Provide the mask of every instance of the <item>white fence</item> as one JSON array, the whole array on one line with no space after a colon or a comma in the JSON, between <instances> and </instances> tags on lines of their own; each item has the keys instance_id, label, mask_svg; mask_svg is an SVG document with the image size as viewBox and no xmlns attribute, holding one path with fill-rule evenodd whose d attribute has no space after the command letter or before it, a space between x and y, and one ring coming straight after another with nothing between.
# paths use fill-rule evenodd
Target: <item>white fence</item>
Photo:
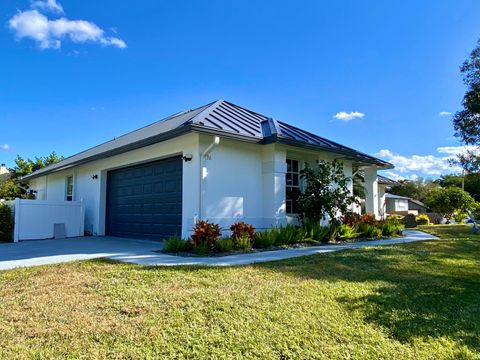
<instances>
[{"instance_id":1,"label":"white fence","mask_svg":"<svg viewBox=\"0 0 480 360\"><path fill-rule=\"evenodd\" d=\"M59 201L37 200L16 199L14 206L15 219L14 234L14 242L21 240L32 240L54 238L54 224L64 224L65 232L65 237L76 237L84 235L84 225L85 209L83 201Z\"/></svg>"}]
</instances>

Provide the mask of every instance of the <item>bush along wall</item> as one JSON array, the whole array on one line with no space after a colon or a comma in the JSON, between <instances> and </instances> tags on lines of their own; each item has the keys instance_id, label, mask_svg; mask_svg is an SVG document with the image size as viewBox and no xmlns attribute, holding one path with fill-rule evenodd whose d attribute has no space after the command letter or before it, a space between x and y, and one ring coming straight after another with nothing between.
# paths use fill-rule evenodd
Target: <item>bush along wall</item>
<instances>
[{"instance_id":1,"label":"bush along wall","mask_svg":"<svg viewBox=\"0 0 480 360\"><path fill-rule=\"evenodd\" d=\"M13 231L14 223L11 210L10 207L4 204L0 204L0 241L12 241L13 239L12 235Z\"/></svg>"},{"instance_id":2,"label":"bush along wall","mask_svg":"<svg viewBox=\"0 0 480 360\"><path fill-rule=\"evenodd\" d=\"M193 234L190 239L184 240L176 236L165 241L163 251L169 253L192 253L200 255L217 254L223 253L252 251L256 249L270 249L294 246L298 244L311 245L323 243L351 241L358 239L372 239L384 237L393 237L401 235L403 228L402 219L395 216L389 217L385 220L379 222L372 214L367 214L361 217L352 214L348 214L339 221L332 222L330 226L322 226L318 221L304 221L301 226L288 225L276 227L268 230L257 232L252 225L242 222L235 223L230 227L231 233L228 237L221 238L220 225L203 220L198 222L193 229Z\"/></svg>"}]
</instances>

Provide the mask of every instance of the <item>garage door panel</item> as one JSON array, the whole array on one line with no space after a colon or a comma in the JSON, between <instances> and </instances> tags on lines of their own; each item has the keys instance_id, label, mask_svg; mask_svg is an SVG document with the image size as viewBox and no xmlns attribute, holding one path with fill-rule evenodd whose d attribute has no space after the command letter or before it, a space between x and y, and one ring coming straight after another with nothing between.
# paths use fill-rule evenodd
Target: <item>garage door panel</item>
<instances>
[{"instance_id":1,"label":"garage door panel","mask_svg":"<svg viewBox=\"0 0 480 360\"><path fill-rule=\"evenodd\" d=\"M178 157L123 169L115 170L108 173L107 188L107 234L115 236L158 238L165 238L177 234L181 234L182 204L182 159Z\"/></svg>"}]
</instances>

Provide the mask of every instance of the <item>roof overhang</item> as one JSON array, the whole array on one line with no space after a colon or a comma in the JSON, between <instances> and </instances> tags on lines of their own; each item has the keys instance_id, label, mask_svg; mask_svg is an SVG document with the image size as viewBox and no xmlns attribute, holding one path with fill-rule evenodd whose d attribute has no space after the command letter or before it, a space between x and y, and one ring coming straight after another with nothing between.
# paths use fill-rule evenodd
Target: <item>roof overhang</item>
<instances>
[{"instance_id":1,"label":"roof overhang","mask_svg":"<svg viewBox=\"0 0 480 360\"><path fill-rule=\"evenodd\" d=\"M159 142L168 140L190 132L190 126L184 126L186 127L177 128L173 130L133 143L107 151L88 157L83 158L77 161L68 161L72 157L67 158L60 162L46 167L21 178L22 181L30 180L34 178L50 174L51 173L67 169L93 161L103 159L154 144ZM66 164L61 164L67 160Z\"/></svg>"},{"instance_id":2,"label":"roof overhang","mask_svg":"<svg viewBox=\"0 0 480 360\"><path fill-rule=\"evenodd\" d=\"M303 148L311 150L331 152L339 155L343 155L346 159L351 160L357 166L366 166L377 165L378 169L383 170L389 169L393 169L395 165L381 160L359 152L355 151L350 151L339 149L334 149L330 147L314 144L310 144L302 142L275 136L274 138L268 139L268 143L277 142L296 147Z\"/></svg>"}]
</instances>

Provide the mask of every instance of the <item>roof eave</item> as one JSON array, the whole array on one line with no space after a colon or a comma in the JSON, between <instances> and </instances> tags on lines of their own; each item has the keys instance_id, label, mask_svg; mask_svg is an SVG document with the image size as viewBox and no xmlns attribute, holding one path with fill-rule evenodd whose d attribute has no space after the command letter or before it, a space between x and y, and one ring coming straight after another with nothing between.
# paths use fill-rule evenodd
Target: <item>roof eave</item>
<instances>
[{"instance_id":1,"label":"roof eave","mask_svg":"<svg viewBox=\"0 0 480 360\"><path fill-rule=\"evenodd\" d=\"M192 132L202 134L219 136L230 139L235 140L251 143L262 143L262 138L258 137L232 133L232 132L204 126L205 125L190 124L190 128Z\"/></svg>"},{"instance_id":2,"label":"roof eave","mask_svg":"<svg viewBox=\"0 0 480 360\"><path fill-rule=\"evenodd\" d=\"M102 159L127 152L158 143L158 142L168 140L173 138L190 132L190 126L186 125L155 136L150 137L136 142L95 155L88 157L57 167L54 165L59 165L59 163L51 165L43 169L34 172L21 178L21 181L25 181L42 176L44 176L59 171L93 161Z\"/></svg>"},{"instance_id":3,"label":"roof eave","mask_svg":"<svg viewBox=\"0 0 480 360\"><path fill-rule=\"evenodd\" d=\"M351 151L347 151L339 149L333 149L330 147L302 142L284 138L277 137L276 140L277 142L297 147L314 150L320 150L334 153L347 156L350 160L354 161L360 165L377 165L379 169L383 170L390 169L394 168L393 164L388 163L376 158L372 157L369 159L359 159L358 156L365 157L365 155L357 152Z\"/></svg>"}]
</instances>

